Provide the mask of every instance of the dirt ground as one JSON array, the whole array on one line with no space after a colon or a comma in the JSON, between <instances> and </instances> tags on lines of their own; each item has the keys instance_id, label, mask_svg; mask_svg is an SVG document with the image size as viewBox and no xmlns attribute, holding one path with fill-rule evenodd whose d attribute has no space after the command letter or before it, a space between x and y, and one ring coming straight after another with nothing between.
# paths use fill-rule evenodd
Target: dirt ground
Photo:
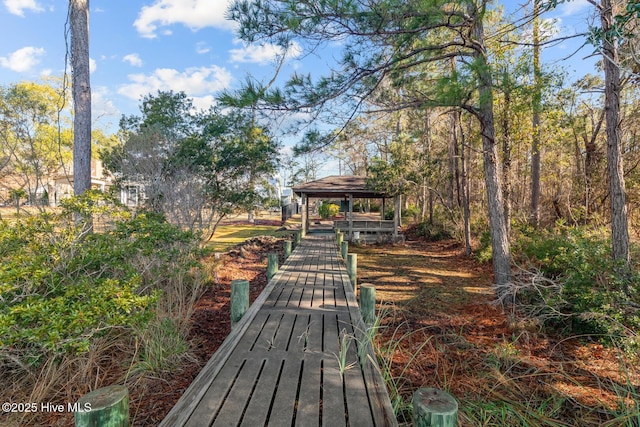
<instances>
[{"instance_id":1,"label":"dirt ground","mask_svg":"<svg viewBox=\"0 0 640 427\"><path fill-rule=\"evenodd\" d=\"M401 245L352 247L349 251L358 253L358 282L375 284L381 317L381 327L376 344L383 373L392 385L391 398L399 413L408 417L411 394L420 387L434 387L444 389L455 395L461 405L460 424L466 426L489 425L547 425L554 426L619 424L610 416L620 402L616 387L602 384L624 385L628 381L620 371L619 354L614 350L580 338L558 339L547 336L535 327L493 305L491 266L479 264L463 255L463 247L453 241L429 242L413 238ZM193 319L192 339L198 361L169 378L146 381L131 392L131 413L134 426L155 426L167 413L229 333L229 284L232 279L249 279L252 301L265 286L266 252L281 251L281 243L273 238L255 239L225 255L217 272L217 284L209 289L198 302ZM639 387L636 373L628 370L627 375Z\"/></svg>"}]
</instances>

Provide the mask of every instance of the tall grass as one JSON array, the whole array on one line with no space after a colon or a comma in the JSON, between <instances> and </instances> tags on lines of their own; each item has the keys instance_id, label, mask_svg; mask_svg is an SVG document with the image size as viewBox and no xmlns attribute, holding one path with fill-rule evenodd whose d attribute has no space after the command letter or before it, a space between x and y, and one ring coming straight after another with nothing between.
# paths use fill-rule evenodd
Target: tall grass
<instances>
[{"instance_id":1,"label":"tall grass","mask_svg":"<svg viewBox=\"0 0 640 427\"><path fill-rule=\"evenodd\" d=\"M388 318L393 311L393 306L385 306L377 312L373 325L368 326L365 331L357 331L358 343L358 352L361 364L365 362L366 353L370 344L376 356L380 370L388 391L394 413L400 422L410 422L412 410L411 399L413 391L412 381L407 376L408 370L413 368L413 364L424 348L432 345L430 337L418 343L417 347L406 346L409 341L415 341L414 337L423 336L427 328L408 330L406 322L397 322ZM397 325L391 331L385 324Z\"/></svg>"}]
</instances>

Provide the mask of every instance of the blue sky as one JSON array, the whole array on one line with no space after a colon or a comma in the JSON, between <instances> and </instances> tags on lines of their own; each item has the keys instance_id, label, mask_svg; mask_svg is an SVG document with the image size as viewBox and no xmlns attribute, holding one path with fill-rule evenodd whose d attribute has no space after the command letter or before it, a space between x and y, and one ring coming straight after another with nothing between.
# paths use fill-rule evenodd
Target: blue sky
<instances>
[{"instance_id":1,"label":"blue sky","mask_svg":"<svg viewBox=\"0 0 640 427\"><path fill-rule=\"evenodd\" d=\"M94 115L97 126L114 131L121 114L136 114L141 96L161 90L183 91L195 100L196 107L208 107L217 91L228 88L237 88L249 72L255 78L269 80L273 71L273 60L280 52L273 46L246 46L237 39L233 32L234 24L224 18L228 0L90 0L90 54L92 62L91 82L93 91ZM4 85L24 80L39 80L44 76L61 76L64 69L65 46L64 31L68 1L54 0L3 0L0 9L0 26L4 34L0 41L0 84ZM563 4L548 17L556 19L555 26L561 36L579 31L594 13L586 0L575 0ZM295 50L281 73L285 77L295 70L303 72L325 69L332 59L313 56L297 57ZM582 61L593 49L589 47L563 64L576 74L594 72L593 59ZM582 41L564 42L555 48L545 50L543 60L549 63L572 52ZM505 4L507 9L515 8L516 2L497 2Z\"/></svg>"},{"instance_id":2,"label":"blue sky","mask_svg":"<svg viewBox=\"0 0 640 427\"><path fill-rule=\"evenodd\" d=\"M115 0L90 0L90 50L94 116L101 127L110 128L116 126L120 115L137 113L140 98L146 94L164 90L184 91L194 100L197 107L206 107L211 104L214 94L223 89L238 87L248 73L259 79L269 79L273 70L273 60L280 51L273 46L245 46L233 34L233 23L224 19L227 2L223 0L169 0L147 1ZM57 0L3 0L0 9L0 25L4 34L0 41L0 84L8 84L24 80L39 80L44 76L62 76L64 69L65 46L64 29L68 2ZM286 74L305 65L297 61L290 61L284 70Z\"/></svg>"}]
</instances>

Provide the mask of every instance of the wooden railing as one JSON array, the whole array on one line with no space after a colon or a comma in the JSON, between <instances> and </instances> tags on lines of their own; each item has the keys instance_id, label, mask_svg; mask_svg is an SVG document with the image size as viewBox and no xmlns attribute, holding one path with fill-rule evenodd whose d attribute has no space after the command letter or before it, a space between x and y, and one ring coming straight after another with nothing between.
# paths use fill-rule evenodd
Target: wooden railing
<instances>
[{"instance_id":1,"label":"wooden railing","mask_svg":"<svg viewBox=\"0 0 640 427\"><path fill-rule=\"evenodd\" d=\"M395 230L395 225L393 220L355 220L351 222L351 232L370 233L393 233ZM349 232L349 227L350 221L346 220L338 220L334 222L334 229L338 229L347 233Z\"/></svg>"}]
</instances>

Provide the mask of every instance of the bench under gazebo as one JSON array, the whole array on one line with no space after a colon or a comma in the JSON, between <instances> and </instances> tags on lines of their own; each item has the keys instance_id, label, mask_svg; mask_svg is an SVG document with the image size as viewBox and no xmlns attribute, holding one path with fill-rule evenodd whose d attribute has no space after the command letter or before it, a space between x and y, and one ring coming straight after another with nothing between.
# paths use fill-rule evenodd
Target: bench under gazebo
<instances>
[{"instance_id":1,"label":"bench under gazebo","mask_svg":"<svg viewBox=\"0 0 640 427\"><path fill-rule=\"evenodd\" d=\"M310 230L309 207L311 199L336 200L346 201L345 220L334 220L334 228L338 228L345 233L345 239L352 240L358 238L363 241L373 237L382 239L387 238L397 242L401 237L398 232L400 225L400 196L392 197L384 193L367 188L365 176L330 176L304 183L293 188L294 193L302 199L302 227L304 234ZM365 215L354 216L354 199L365 199L382 200L379 220ZM394 220L384 220L385 202L390 198L394 201Z\"/></svg>"}]
</instances>

